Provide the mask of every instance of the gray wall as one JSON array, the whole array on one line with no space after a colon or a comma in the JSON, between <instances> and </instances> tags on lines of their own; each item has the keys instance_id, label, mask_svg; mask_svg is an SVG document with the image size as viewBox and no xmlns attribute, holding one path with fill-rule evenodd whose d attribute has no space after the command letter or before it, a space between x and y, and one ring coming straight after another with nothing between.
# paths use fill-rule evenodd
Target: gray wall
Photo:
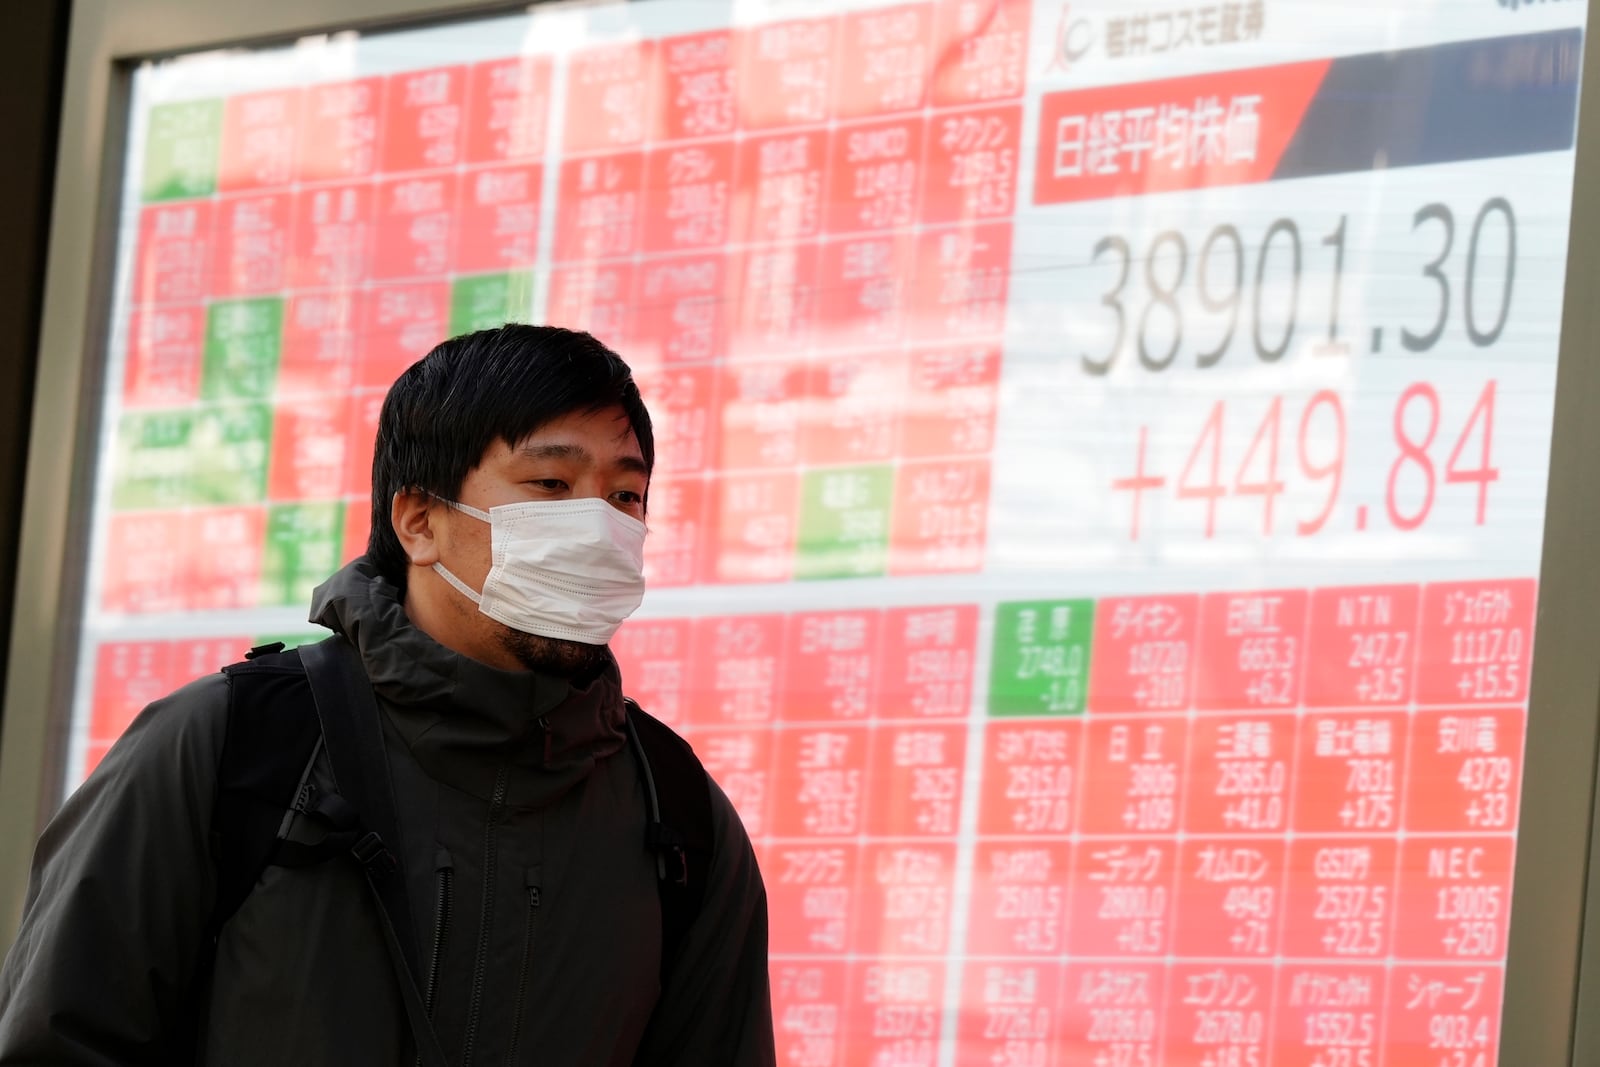
<instances>
[{"instance_id":1,"label":"gray wall","mask_svg":"<svg viewBox=\"0 0 1600 1067\"><path fill-rule=\"evenodd\" d=\"M50 208L70 7L69 0L31 0L0 6L0 145L4 146L6 166L0 168L0 278L0 651L9 647L14 600L28 438L38 354ZM0 653L0 692L4 689L8 663Z\"/></svg>"}]
</instances>

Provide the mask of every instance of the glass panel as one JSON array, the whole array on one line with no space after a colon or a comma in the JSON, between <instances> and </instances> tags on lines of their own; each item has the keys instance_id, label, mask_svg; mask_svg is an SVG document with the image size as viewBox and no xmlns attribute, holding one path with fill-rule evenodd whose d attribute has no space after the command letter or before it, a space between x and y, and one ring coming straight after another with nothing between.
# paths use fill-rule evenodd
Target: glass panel
<instances>
[{"instance_id":1,"label":"glass panel","mask_svg":"<svg viewBox=\"0 0 1600 1067\"><path fill-rule=\"evenodd\" d=\"M1195 4L986 0L811 4L647 0L179 58L141 67L135 89L69 780L82 780L144 702L268 639L304 640L309 589L366 544L371 438L386 385L444 336L516 319L591 329L630 360L659 426L647 603L614 644L632 695L688 736L746 819L771 891L773 985L781 1062L1106 1067L1487 1067L1495 1063L1565 262L1584 4L1394 1L1379 9L1287 0Z\"/></svg>"}]
</instances>

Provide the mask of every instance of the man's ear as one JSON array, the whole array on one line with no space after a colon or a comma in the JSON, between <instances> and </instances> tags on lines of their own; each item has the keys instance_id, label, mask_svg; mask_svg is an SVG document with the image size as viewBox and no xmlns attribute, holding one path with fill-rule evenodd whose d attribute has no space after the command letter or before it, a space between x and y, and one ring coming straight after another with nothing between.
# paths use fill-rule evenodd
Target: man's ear
<instances>
[{"instance_id":1,"label":"man's ear","mask_svg":"<svg viewBox=\"0 0 1600 1067\"><path fill-rule=\"evenodd\" d=\"M433 496L415 488L396 492L391 503L391 523L400 545L413 566L430 567L440 559L433 523L434 509L439 504Z\"/></svg>"}]
</instances>

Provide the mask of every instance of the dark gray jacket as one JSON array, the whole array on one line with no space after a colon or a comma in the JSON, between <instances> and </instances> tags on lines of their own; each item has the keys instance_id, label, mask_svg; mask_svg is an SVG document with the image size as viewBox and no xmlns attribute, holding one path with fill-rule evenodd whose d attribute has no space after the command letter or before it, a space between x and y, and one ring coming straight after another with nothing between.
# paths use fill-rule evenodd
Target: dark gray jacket
<instances>
[{"instance_id":1,"label":"dark gray jacket","mask_svg":"<svg viewBox=\"0 0 1600 1067\"><path fill-rule=\"evenodd\" d=\"M704 904L664 990L659 979L661 928L655 857L644 845L645 798L624 731L620 681L614 669L583 689L537 674L498 671L448 651L409 624L394 588L357 560L318 590L312 618L356 643L384 710L417 941L426 960L434 943L440 867L449 867L450 906L434 1010L435 1027L452 1065L771 1065L775 1059L768 987L766 896L747 835L724 795L712 785L714 842ZM215 890L209 838L216 770L224 739L229 682L216 673L150 705L54 819L39 842L23 925L0 974L0 1064L122 1065L170 1062L170 1042L190 999ZM354 862L270 869L221 933L209 999L203 1062L228 1067L402 1064L410 1032L373 903Z\"/></svg>"}]
</instances>

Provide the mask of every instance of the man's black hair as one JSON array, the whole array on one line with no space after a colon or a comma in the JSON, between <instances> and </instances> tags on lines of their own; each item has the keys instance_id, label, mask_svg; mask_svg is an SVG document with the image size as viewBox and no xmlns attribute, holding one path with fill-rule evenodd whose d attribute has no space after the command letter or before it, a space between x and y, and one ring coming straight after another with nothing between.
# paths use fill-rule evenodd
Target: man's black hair
<instances>
[{"instance_id":1,"label":"man's black hair","mask_svg":"<svg viewBox=\"0 0 1600 1067\"><path fill-rule=\"evenodd\" d=\"M546 424L573 412L591 412L617 405L625 412L648 469L653 469L654 445L651 421L627 363L589 333L542 325L509 324L448 339L404 372L390 388L379 416L372 475L372 521L366 554L384 577L404 589L409 561L392 527L391 504L396 493L414 489L455 501L467 475L496 441L515 445Z\"/></svg>"}]
</instances>

